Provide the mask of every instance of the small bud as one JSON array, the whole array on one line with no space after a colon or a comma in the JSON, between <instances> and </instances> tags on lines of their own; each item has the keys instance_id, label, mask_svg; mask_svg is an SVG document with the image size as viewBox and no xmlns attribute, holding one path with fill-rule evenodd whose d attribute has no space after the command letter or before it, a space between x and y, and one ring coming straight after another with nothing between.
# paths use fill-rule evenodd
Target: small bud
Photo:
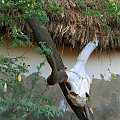
<instances>
[{"instance_id":1,"label":"small bud","mask_svg":"<svg viewBox=\"0 0 120 120\"><path fill-rule=\"evenodd\" d=\"M113 3L115 1L113 0L108 0L109 3Z\"/></svg>"},{"instance_id":2,"label":"small bud","mask_svg":"<svg viewBox=\"0 0 120 120\"><path fill-rule=\"evenodd\" d=\"M90 110L93 115L93 110L90 106Z\"/></svg>"},{"instance_id":3,"label":"small bud","mask_svg":"<svg viewBox=\"0 0 120 120\"><path fill-rule=\"evenodd\" d=\"M21 75L19 73L18 78L19 83L22 79Z\"/></svg>"},{"instance_id":4,"label":"small bud","mask_svg":"<svg viewBox=\"0 0 120 120\"><path fill-rule=\"evenodd\" d=\"M3 91L6 92L7 92L7 84L6 81L3 87Z\"/></svg>"},{"instance_id":5,"label":"small bud","mask_svg":"<svg viewBox=\"0 0 120 120\"><path fill-rule=\"evenodd\" d=\"M61 17L64 17L65 16L63 11L61 14Z\"/></svg>"}]
</instances>

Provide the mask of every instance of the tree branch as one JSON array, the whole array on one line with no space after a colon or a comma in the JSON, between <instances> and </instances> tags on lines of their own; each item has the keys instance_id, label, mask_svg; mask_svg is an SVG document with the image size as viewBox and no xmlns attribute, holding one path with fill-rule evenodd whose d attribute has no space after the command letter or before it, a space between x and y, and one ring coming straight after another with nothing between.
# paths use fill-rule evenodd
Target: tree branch
<instances>
[{"instance_id":1,"label":"tree branch","mask_svg":"<svg viewBox=\"0 0 120 120\"><path fill-rule=\"evenodd\" d=\"M47 81L49 85L53 85L57 83L63 82L63 81L67 80L67 75L65 71L64 72L65 68L64 65L60 66L62 65L58 63L63 63L62 60L61 58L60 60L60 55L58 53L56 48L50 35L47 30L48 29L43 29L41 28L41 24L38 18L36 17L31 17L27 19L27 21L29 25L33 31L33 33L35 37L35 39L39 45L39 42L45 42L46 47L51 49L51 54L50 56L46 56L47 60L49 64L52 69L52 73L51 74L48 78Z\"/></svg>"},{"instance_id":2,"label":"tree branch","mask_svg":"<svg viewBox=\"0 0 120 120\"><path fill-rule=\"evenodd\" d=\"M31 17L27 19L27 21L32 30L34 35L37 42L38 44L40 41L45 42L46 47L50 48L52 52L51 56L49 57L46 56L47 59L52 69L52 72L48 79L48 85L49 83L52 84L59 83L59 84L66 99L69 104L79 119L80 120L88 120L86 115L85 114L85 108L77 107L79 106L74 106L73 104L68 97L68 93L64 83L65 82L62 82L67 80L67 76L65 72L65 68L61 58L57 51L57 50L50 35L46 29L40 29L41 25L41 24L38 18L34 17L35 18ZM62 76L62 77L60 76L61 74Z\"/></svg>"},{"instance_id":3,"label":"tree branch","mask_svg":"<svg viewBox=\"0 0 120 120\"><path fill-rule=\"evenodd\" d=\"M51 74L48 78L47 80L49 85L53 85L54 84L59 83L61 89L68 103L71 107L79 119L80 120L89 120L87 116L86 117L86 112L85 108L77 107L79 106L74 106L70 99L68 97L68 93L64 83L65 79L66 81L68 77L66 74L64 65L60 56L57 51L56 46L55 46L51 37L47 30L43 29L39 29L41 28L41 23L37 17L30 17L27 19L26 20L28 24L31 28L33 32L35 39L39 45L39 42L45 42L46 46L47 47L51 49L52 53L50 57L46 56L48 62L52 69L52 73ZM17 2L19 0L12 0L13 2ZM62 74L62 78L61 76Z\"/></svg>"}]
</instances>

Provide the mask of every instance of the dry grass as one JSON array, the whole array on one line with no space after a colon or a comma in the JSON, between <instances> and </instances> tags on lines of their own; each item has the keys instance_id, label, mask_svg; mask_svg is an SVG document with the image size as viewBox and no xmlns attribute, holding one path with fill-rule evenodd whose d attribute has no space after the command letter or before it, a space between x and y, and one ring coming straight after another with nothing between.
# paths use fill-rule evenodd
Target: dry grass
<instances>
[{"instance_id":1,"label":"dry grass","mask_svg":"<svg viewBox=\"0 0 120 120\"><path fill-rule=\"evenodd\" d=\"M59 4L63 6L65 8L64 13L65 13L63 18L59 16L53 15L54 16L50 16L51 20L49 24L49 30L56 44L61 45L59 44L63 44L71 46L74 48L82 48L82 46L83 46L91 40L95 40L97 37L100 41L100 48L99 46L100 51L108 51L112 49L114 49L119 50L120 46L120 41L118 40L114 40L113 41L112 36L120 36L120 26L118 26L116 22L116 18L112 17L105 16L101 16L101 20L102 19L112 28L112 32L109 32L109 30L104 29L99 20L98 20L94 17L89 16L85 15L81 15L81 11L79 10L77 5L72 1L74 0L61 0L61 4L59 1ZM84 0L84 1L87 5L93 0Z\"/></svg>"},{"instance_id":2,"label":"dry grass","mask_svg":"<svg viewBox=\"0 0 120 120\"><path fill-rule=\"evenodd\" d=\"M91 40L95 40L97 37L100 41L99 46L100 51L105 51L114 50L119 50L120 46L120 40L112 40L112 37L115 36L120 36L120 25L119 27L117 23L115 17L103 16L101 16L101 19L105 21L111 27L112 31L110 33L109 30L104 29L102 25L100 24L100 20L99 20L94 17L89 16L80 14L83 13L75 3L76 0L38 0L41 1L47 2L49 1L53 1L57 2L60 6L64 7L64 17L59 16L61 15L55 14L51 14L49 15L50 21L47 26L48 26L49 31L54 41L57 45L65 45L69 46L73 48L78 48L80 49ZM94 0L84 0L84 4L85 2L89 7L89 3ZM27 34L31 34L30 33L28 28L26 32ZM103 8L102 8L100 9L105 9ZM22 21L21 25L23 23ZM97 2L96 4L98 4Z\"/></svg>"}]
</instances>

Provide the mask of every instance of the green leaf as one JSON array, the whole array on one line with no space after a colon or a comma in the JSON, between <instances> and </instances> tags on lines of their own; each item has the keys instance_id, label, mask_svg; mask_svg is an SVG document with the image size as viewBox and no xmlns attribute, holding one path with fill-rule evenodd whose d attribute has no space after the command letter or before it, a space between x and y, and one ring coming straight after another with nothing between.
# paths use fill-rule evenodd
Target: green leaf
<instances>
[{"instance_id":1,"label":"green leaf","mask_svg":"<svg viewBox=\"0 0 120 120\"><path fill-rule=\"evenodd\" d=\"M111 80L116 80L117 79L117 75L113 73L111 73Z\"/></svg>"},{"instance_id":2,"label":"green leaf","mask_svg":"<svg viewBox=\"0 0 120 120\"><path fill-rule=\"evenodd\" d=\"M2 37L0 37L0 44L1 46L4 42L4 38Z\"/></svg>"},{"instance_id":3,"label":"green leaf","mask_svg":"<svg viewBox=\"0 0 120 120\"><path fill-rule=\"evenodd\" d=\"M37 47L35 50L37 53L42 54L43 54L43 51L41 47Z\"/></svg>"},{"instance_id":4,"label":"green leaf","mask_svg":"<svg viewBox=\"0 0 120 120\"><path fill-rule=\"evenodd\" d=\"M19 39L14 39L11 43L12 48L13 47L17 47L21 45L23 45L23 41Z\"/></svg>"}]
</instances>

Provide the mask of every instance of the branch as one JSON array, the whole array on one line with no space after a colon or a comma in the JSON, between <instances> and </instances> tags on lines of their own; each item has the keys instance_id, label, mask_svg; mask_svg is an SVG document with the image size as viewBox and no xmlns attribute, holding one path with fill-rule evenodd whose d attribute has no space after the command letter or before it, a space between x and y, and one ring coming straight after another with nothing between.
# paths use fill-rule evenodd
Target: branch
<instances>
[{"instance_id":1,"label":"branch","mask_svg":"<svg viewBox=\"0 0 120 120\"><path fill-rule=\"evenodd\" d=\"M52 72L49 78L47 79L51 81L49 82L53 82L53 84L57 83L57 81L58 81L61 88L66 99L69 104L77 116L80 120L88 120L86 115L85 114L85 109L82 108L77 106L74 106L70 99L68 97L68 93L66 88L64 82L59 82L62 81L68 80L67 79L66 72L64 71L65 69L64 65L60 56L58 53L56 48L54 44L50 35L47 30L43 29L40 29L41 25L41 24L38 18L32 17L31 17L27 19L27 21L32 30L34 35L37 42L38 44L41 41L46 43L46 47L50 48L52 52L51 56L49 57L46 56L49 64L50 64L51 68L52 68ZM62 78L62 80L58 77L60 74L60 72L64 73ZM57 73L57 78L56 76ZM53 78L52 80L50 79ZM57 80L61 80L59 81Z\"/></svg>"},{"instance_id":2,"label":"branch","mask_svg":"<svg viewBox=\"0 0 120 120\"><path fill-rule=\"evenodd\" d=\"M50 57L47 57L46 55L47 60L50 65L52 69L52 72L49 78L48 79L48 84L54 84L58 82L59 82L59 84L66 99L68 103L71 107L79 119L80 120L88 120L87 116L85 114L85 107L84 109L80 107L76 106L74 106L70 99L68 97L68 93L66 88L64 82L60 82L63 81L67 80L68 76L66 74L64 65L60 56L58 53L56 48L54 44L50 35L47 30L41 29L40 30L41 24L41 23L38 18L34 17L30 17L26 20L28 23L28 24L31 28L33 32L35 38L38 44L39 44L40 41L45 42L46 42L46 47L50 48L52 51L52 53ZM62 79L59 78L62 78L58 76L62 75L60 73L62 72L63 74ZM19 0L12 0L13 2L17 2ZM58 77L56 77L57 75Z\"/></svg>"},{"instance_id":3,"label":"branch","mask_svg":"<svg viewBox=\"0 0 120 120\"><path fill-rule=\"evenodd\" d=\"M53 85L57 83L63 82L63 81L67 80L67 76L65 70L64 72L65 68L65 67L60 65L59 63L62 63L62 59L61 61L60 56L58 53L56 48L50 35L47 30L48 29L43 29L41 28L41 24L38 18L36 17L31 17L27 19L27 21L29 25L33 31L33 32L35 39L39 45L39 42L45 42L46 47L51 49L51 54L50 56L46 56L47 60L49 64L52 69L51 75L48 77L47 81L49 85Z\"/></svg>"}]
</instances>

